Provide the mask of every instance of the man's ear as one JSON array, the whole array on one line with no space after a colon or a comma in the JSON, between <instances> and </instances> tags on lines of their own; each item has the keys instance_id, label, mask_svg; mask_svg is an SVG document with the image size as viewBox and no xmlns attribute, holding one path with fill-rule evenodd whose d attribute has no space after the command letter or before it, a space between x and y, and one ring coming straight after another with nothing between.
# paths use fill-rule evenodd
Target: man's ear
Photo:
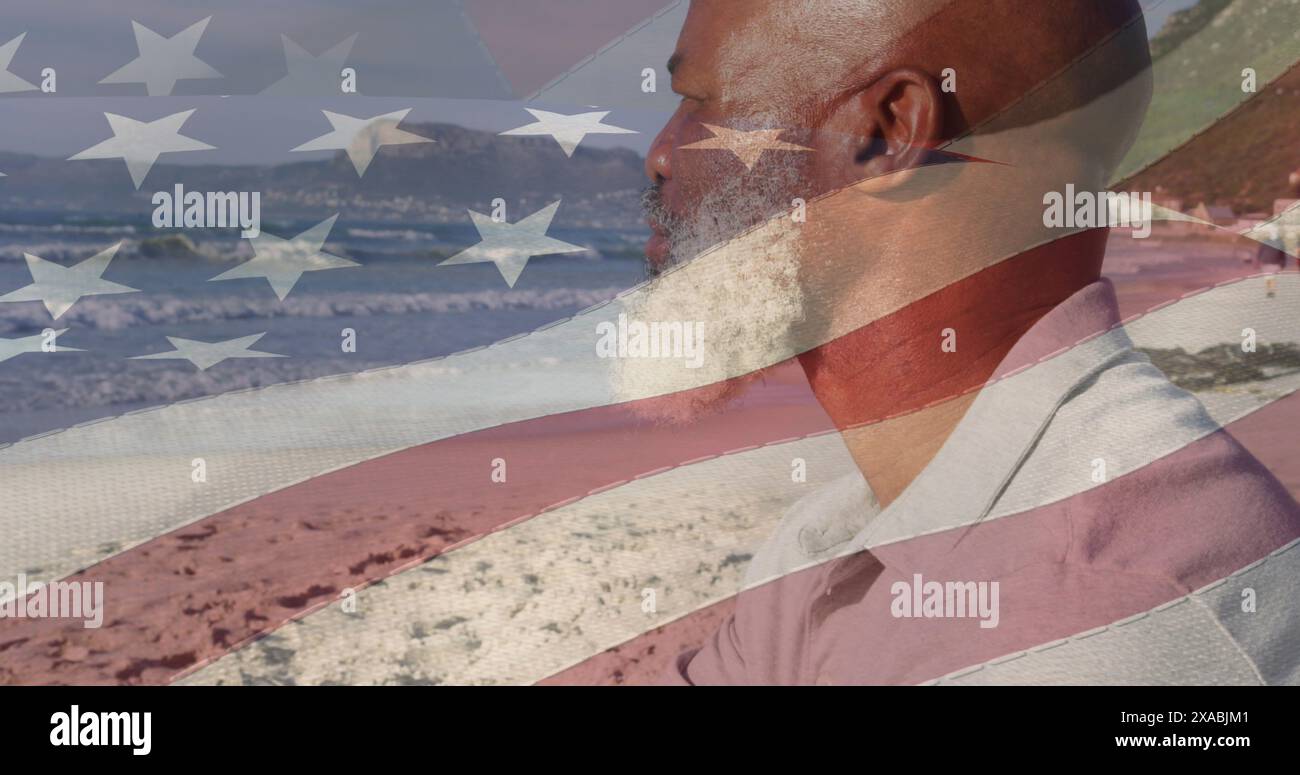
<instances>
[{"instance_id":1,"label":"man's ear","mask_svg":"<svg viewBox=\"0 0 1300 775\"><path fill-rule=\"evenodd\" d=\"M941 143L944 124L943 96L936 80L920 70L905 68L891 71L847 98L838 105L823 127L846 138L844 150L853 152L858 179L879 177L922 165L928 153Z\"/></svg>"}]
</instances>

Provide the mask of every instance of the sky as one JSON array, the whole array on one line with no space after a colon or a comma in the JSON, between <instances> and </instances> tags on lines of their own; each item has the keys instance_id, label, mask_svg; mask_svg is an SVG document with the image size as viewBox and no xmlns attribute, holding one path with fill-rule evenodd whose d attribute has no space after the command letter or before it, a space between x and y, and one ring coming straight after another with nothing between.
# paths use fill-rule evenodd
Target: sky
<instances>
[{"instance_id":1,"label":"sky","mask_svg":"<svg viewBox=\"0 0 1300 775\"><path fill-rule=\"evenodd\" d=\"M518 99L563 71L564 64L596 50L664 3L660 0L546 0L546 4L519 5L519 0L292 0L170 0L8 0L0 19L0 44L26 34L8 69L28 82L40 82L42 67L56 67L59 93L26 92L0 95L0 149L65 158L110 137L105 111L147 121L194 108L184 134L218 147L215 151L163 158L170 162L260 164L328 157L330 152L287 155L289 150L330 130L321 110L329 109L361 118L409 108L408 122L444 122L497 132L532 122L524 106L572 113L593 108L525 102ZM169 97L147 97L141 84L99 84L100 80L139 55L133 23L137 21L166 38L211 15L193 54L222 74L223 78L180 80ZM644 153L673 105L661 59L647 55L644 63L630 62L629 99L614 109L607 121L640 134L590 136L583 142L593 147L627 146ZM287 74L288 47L299 47L318 57L356 35L345 62L358 70L358 95L284 98L252 97ZM1196 0L1143 0L1152 35L1173 12L1195 4ZM641 65L659 69L663 94L641 100L638 87ZM647 50L671 51L676 30L667 24ZM524 7L548 9L521 14Z\"/></svg>"}]
</instances>

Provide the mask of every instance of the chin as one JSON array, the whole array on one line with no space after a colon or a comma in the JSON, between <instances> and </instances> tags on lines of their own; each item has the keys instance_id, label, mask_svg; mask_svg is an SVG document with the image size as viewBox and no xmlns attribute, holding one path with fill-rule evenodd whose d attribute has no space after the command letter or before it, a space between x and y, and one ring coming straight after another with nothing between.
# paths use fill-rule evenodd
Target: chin
<instances>
[{"instance_id":1,"label":"chin","mask_svg":"<svg viewBox=\"0 0 1300 775\"><path fill-rule=\"evenodd\" d=\"M610 361L610 379L614 401L624 404L641 419L661 424L688 425L727 409L769 367L795 355L795 333L805 316L806 301L797 281L799 259L792 244L769 243L764 250L743 254L723 251L707 254L655 279L635 293L622 299L620 313L635 321L693 323L701 330L698 358L692 365L680 358L617 358Z\"/></svg>"}]
</instances>

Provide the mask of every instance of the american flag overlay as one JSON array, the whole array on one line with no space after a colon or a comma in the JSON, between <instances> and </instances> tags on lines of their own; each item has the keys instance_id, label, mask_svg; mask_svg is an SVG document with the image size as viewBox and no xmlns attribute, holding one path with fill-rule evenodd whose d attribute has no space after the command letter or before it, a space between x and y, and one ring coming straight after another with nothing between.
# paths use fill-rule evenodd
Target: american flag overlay
<instances>
[{"instance_id":1,"label":"american flag overlay","mask_svg":"<svg viewBox=\"0 0 1300 775\"><path fill-rule=\"evenodd\" d=\"M1300 665L1300 4L1291 0L522 0L8 0L0 23L0 685L1299 684Z\"/></svg>"}]
</instances>

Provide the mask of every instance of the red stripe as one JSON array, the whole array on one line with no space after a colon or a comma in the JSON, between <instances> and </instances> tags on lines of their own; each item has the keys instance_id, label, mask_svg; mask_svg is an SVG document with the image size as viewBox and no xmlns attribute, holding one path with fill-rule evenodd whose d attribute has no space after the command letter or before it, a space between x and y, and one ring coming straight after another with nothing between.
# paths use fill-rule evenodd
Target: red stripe
<instances>
[{"instance_id":1,"label":"red stripe","mask_svg":"<svg viewBox=\"0 0 1300 775\"><path fill-rule=\"evenodd\" d=\"M646 422L628 406L611 406L517 423L420 446L311 480L201 520L94 565L73 578L104 582L108 602L105 627L89 631L76 622L52 619L0 620L0 680L12 683L160 683L214 659L238 645L336 600L344 588L359 588L558 504L651 471L744 447L830 430L833 424L806 390L791 398L788 387L800 378L788 364L768 370L769 380L752 384L743 400L720 415L697 422L688 429L660 427ZM1018 289L1016 277L1022 264L1070 254L1037 250L1002 262L832 344L827 349L855 352L888 331L947 318L944 312L965 299ZM948 396L976 387L984 379L972 368L946 384ZM901 407L909 412L946 396L920 391ZM492 459L507 460L508 483L491 483ZM978 349L964 346L961 357Z\"/></svg>"},{"instance_id":2,"label":"red stripe","mask_svg":"<svg viewBox=\"0 0 1300 775\"><path fill-rule=\"evenodd\" d=\"M797 642L790 623L808 608L831 564L804 570L744 592L630 640L540 682L552 685L656 684L674 673L674 662L684 653L704 648L703 663L691 679L704 682L813 683L819 673L838 674L841 681L856 683L917 683L1108 624L1152 608L1229 575L1299 536L1300 461L1284 429L1300 428L1300 395L1293 394L1202 440L1098 488L1030 512L879 548L871 553L889 569L871 584L872 601L851 602L820 637L826 641L811 673L799 674L794 659L771 665L775 641ZM888 586L916 572L935 580L1001 579L1002 620L995 630L980 630L969 620L903 620L888 615ZM718 670L717 655L737 633L746 643L744 671ZM1263 465L1248 458L1255 453L1293 484L1289 497ZM1068 584L1053 583L1075 563L1091 571L1074 573ZM1244 477L1248 499L1228 478ZM740 623L730 618L741 606ZM1149 493L1160 494L1154 509Z\"/></svg>"}]
</instances>

